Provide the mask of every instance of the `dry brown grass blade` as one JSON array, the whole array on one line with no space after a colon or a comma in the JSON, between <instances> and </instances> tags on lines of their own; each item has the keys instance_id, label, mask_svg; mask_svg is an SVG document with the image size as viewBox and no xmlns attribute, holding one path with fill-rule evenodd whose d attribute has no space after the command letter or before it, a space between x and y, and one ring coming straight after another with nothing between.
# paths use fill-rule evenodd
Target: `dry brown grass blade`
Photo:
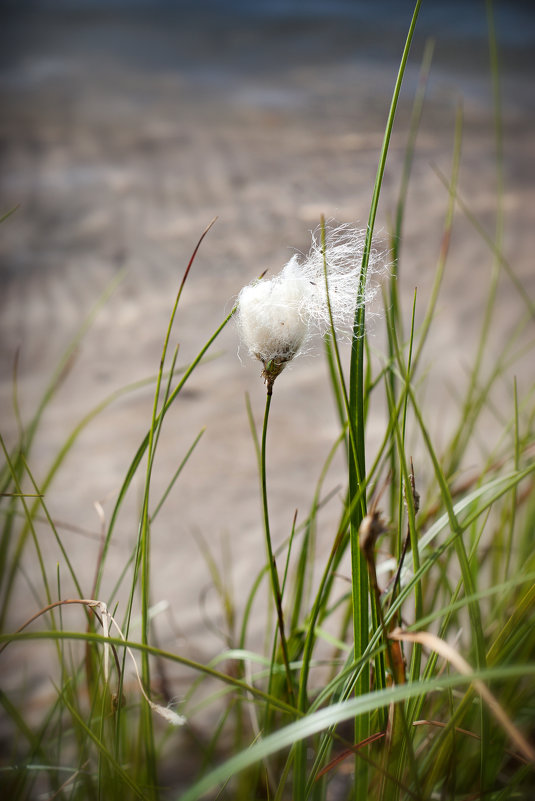
<instances>
[{"instance_id":1,"label":"dry brown grass blade","mask_svg":"<svg viewBox=\"0 0 535 801\"><path fill-rule=\"evenodd\" d=\"M451 646L446 642L430 632L408 632L396 629L389 636L394 640L417 643L437 653L453 665L460 673L469 677L473 675L473 670L466 660ZM491 711L511 740L526 759L531 763L535 763L535 750L517 728L494 696L482 681L474 678L472 684L481 697L487 704Z\"/></svg>"},{"instance_id":2,"label":"dry brown grass blade","mask_svg":"<svg viewBox=\"0 0 535 801\"><path fill-rule=\"evenodd\" d=\"M15 633L20 633L39 617L54 608L67 605L78 604L92 610L99 620L105 638L109 637L111 626L115 627L121 640L126 643L126 639L115 619L108 609L106 603L92 599L64 599L50 604L40 610L19 627ZM143 686L137 663L131 648L125 644L126 650L131 659L137 679L139 690L152 710L174 726L181 726L187 721L184 717L178 714L173 710L154 703L147 694ZM109 646L104 644L104 676L107 683L109 669L107 653ZM118 671L121 670L114 646L112 645ZM0 654L6 648L10 641L8 639L0 649Z\"/></svg>"},{"instance_id":3,"label":"dry brown grass blade","mask_svg":"<svg viewBox=\"0 0 535 801\"><path fill-rule=\"evenodd\" d=\"M426 726L446 729L449 724L435 720L418 720L413 722L412 726ZM481 741L481 736L474 732L455 725L453 728L456 734L460 734L476 740ZM530 764L529 760L523 755L510 749L505 749L506 753L513 758L518 760L525 764Z\"/></svg>"},{"instance_id":4,"label":"dry brown grass blade","mask_svg":"<svg viewBox=\"0 0 535 801\"><path fill-rule=\"evenodd\" d=\"M348 757L353 755L364 747L384 738L386 733L384 732L378 732L371 735L355 745L343 750L335 757L321 770L317 774L315 780L317 781L326 774L331 771Z\"/></svg>"}]
</instances>

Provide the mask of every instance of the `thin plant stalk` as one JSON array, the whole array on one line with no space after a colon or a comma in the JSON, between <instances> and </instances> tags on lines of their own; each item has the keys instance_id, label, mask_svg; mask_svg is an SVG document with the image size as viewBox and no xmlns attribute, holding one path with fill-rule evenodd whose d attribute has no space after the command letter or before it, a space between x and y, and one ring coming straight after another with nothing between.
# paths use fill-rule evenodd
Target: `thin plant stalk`
<instances>
[{"instance_id":1,"label":"thin plant stalk","mask_svg":"<svg viewBox=\"0 0 535 801\"><path fill-rule=\"evenodd\" d=\"M282 655L286 674L288 696L292 703L294 694L290 666L282 606L282 596L277 568L272 546L269 518L266 467L266 449L268 424L272 395L272 386L268 384L268 390L266 394L266 400L261 443L261 480L262 506L266 551L272 591L277 617L277 622L280 638Z\"/></svg>"},{"instance_id":2,"label":"thin plant stalk","mask_svg":"<svg viewBox=\"0 0 535 801\"><path fill-rule=\"evenodd\" d=\"M215 221L213 220L202 234L192 255L182 278L170 318L164 342L154 397L152 420L149 431L148 452L144 497L140 530L139 550L141 562L141 631L142 643L147 644L149 640L150 572L150 526L149 493L156 446L163 421L163 417L158 412L161 385L166 357L172 328L185 283L201 243ZM154 756L154 749L152 716L147 708L143 707L143 722L146 762L149 781L153 788L153 797L158 798L156 767ZM150 670L148 656L145 651L142 655L142 679L147 692L150 690ZM167 402L173 369L169 377L168 390L163 403ZM176 352L174 353L173 368L176 360Z\"/></svg>"},{"instance_id":3,"label":"thin plant stalk","mask_svg":"<svg viewBox=\"0 0 535 801\"><path fill-rule=\"evenodd\" d=\"M350 414L349 425L356 425L357 441L357 459L349 452L349 485L350 499L357 495L365 475L364 417L365 392L364 379L365 307L358 303L354 323L350 368L349 410ZM366 649L369 635L368 598L369 594L367 565L359 545L359 527L366 513L365 495L362 495L362 503L353 511L350 526L353 619L354 653L356 661ZM421 2L417 0L405 44L391 102L372 198L360 276L359 297L364 296L371 245L381 187L396 109ZM355 801L364 801L368 796L368 767L356 756L354 797ZM355 719L355 739L358 744L370 736L370 724L369 713L364 713ZM370 672L368 667L362 671L355 688L356 694L361 695L369 691Z\"/></svg>"},{"instance_id":4,"label":"thin plant stalk","mask_svg":"<svg viewBox=\"0 0 535 801\"><path fill-rule=\"evenodd\" d=\"M387 326L389 359L392 364L394 360L393 344L391 340L391 327L398 331L398 337L403 338L402 318L400 314L398 288L398 281L400 273L400 257L404 217L417 136L423 111L426 92L434 49L434 40L430 39L426 43L421 65L418 88L414 100L409 128L409 134L405 154L395 217L395 223L392 238L392 273L389 285L390 291L389 295L391 312L386 318L392 322L392 326ZM390 452L391 493L390 518L395 519L397 466L394 443L393 442ZM389 374L390 389L392 398L396 399L396 377L392 369ZM398 541L398 553L401 553L401 543Z\"/></svg>"},{"instance_id":5,"label":"thin plant stalk","mask_svg":"<svg viewBox=\"0 0 535 801\"><path fill-rule=\"evenodd\" d=\"M103 577L103 568L106 555L110 545L113 533L124 499L149 444L149 432L147 432L137 451L130 465L120 489L110 520L103 549L103 555L96 585L96 594L98 594ZM224 319L183 373L182 378L172 392L158 414L156 422L159 423L165 416L195 369L199 364L213 343L235 314L236 308L235 306Z\"/></svg>"}]
</instances>

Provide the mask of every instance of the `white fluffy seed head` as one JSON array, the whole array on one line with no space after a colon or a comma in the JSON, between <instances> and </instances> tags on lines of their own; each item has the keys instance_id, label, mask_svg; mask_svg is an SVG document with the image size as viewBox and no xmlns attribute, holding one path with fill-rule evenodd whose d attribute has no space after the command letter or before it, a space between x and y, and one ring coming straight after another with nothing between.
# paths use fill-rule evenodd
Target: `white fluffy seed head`
<instances>
[{"instance_id":1,"label":"white fluffy seed head","mask_svg":"<svg viewBox=\"0 0 535 801\"><path fill-rule=\"evenodd\" d=\"M357 305L368 303L377 292L377 281L369 280L377 277L380 256L374 251L370 255L366 286L363 297L358 297L361 264L366 234L347 225L325 228L325 249L323 245L321 227L312 234L312 246L307 256L294 255L279 274L270 279L262 279L243 288L238 297L237 321L241 338L251 355L259 359L264 366L263 375L270 391L274 380L288 362L304 350L314 334L324 335L331 325L331 316L338 333L345 333L351 326ZM325 278L325 262L327 267L328 295Z\"/></svg>"},{"instance_id":2,"label":"white fluffy seed head","mask_svg":"<svg viewBox=\"0 0 535 801\"><path fill-rule=\"evenodd\" d=\"M238 316L241 335L251 354L263 361L277 358L288 361L301 349L309 334L309 322L305 304L311 295L311 286L301 273L295 256L284 268L280 274L270 280L261 280L254 284L244 287L239 295Z\"/></svg>"}]
</instances>

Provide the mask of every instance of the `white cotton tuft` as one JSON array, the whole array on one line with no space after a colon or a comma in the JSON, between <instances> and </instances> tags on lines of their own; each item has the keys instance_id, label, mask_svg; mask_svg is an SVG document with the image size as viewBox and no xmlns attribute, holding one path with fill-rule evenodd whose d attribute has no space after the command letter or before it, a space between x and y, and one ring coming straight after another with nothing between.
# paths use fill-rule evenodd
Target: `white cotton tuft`
<instances>
[{"instance_id":1,"label":"white cotton tuft","mask_svg":"<svg viewBox=\"0 0 535 801\"><path fill-rule=\"evenodd\" d=\"M294 255L279 274L270 279L263 279L243 288L238 296L237 319L241 339L251 355L260 360L264 366L263 373L269 392L275 379L287 363L304 350L314 334L324 335L331 325L331 317L338 334L351 329L356 308L369 302L376 294L377 286L372 286L371 277L377 276L380 257L375 251L370 254L366 286L363 297L358 297L361 265L365 241L365 233L345 224L325 229L325 249L322 243L322 229L318 227L312 236L312 246L307 256ZM327 268L328 295L325 278L325 263Z\"/></svg>"},{"instance_id":2,"label":"white cotton tuft","mask_svg":"<svg viewBox=\"0 0 535 801\"><path fill-rule=\"evenodd\" d=\"M239 296L238 307L238 318L241 335L251 354L264 362L275 359L288 361L299 352L309 335L309 320L305 305L312 295L311 287L294 256L279 275L270 280L263 280L243 288Z\"/></svg>"},{"instance_id":3,"label":"white cotton tuft","mask_svg":"<svg viewBox=\"0 0 535 801\"><path fill-rule=\"evenodd\" d=\"M181 727L187 722L186 718L180 715L173 710L168 707L164 707L155 703L151 701L150 705L153 710L170 724L176 727Z\"/></svg>"}]
</instances>

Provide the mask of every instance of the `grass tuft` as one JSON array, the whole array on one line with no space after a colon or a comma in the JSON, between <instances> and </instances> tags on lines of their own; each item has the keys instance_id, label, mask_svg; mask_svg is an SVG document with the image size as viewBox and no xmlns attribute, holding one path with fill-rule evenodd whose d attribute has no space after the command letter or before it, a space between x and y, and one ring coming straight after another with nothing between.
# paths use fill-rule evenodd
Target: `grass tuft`
<instances>
[{"instance_id":1,"label":"grass tuft","mask_svg":"<svg viewBox=\"0 0 535 801\"><path fill-rule=\"evenodd\" d=\"M221 644L207 664L158 646L153 620L161 599L151 575L152 530L206 429L191 433L191 445L157 492L154 486L154 466L169 411L237 309L233 308L187 366L178 368L178 349L170 350L171 333L198 249L212 224L202 234L185 271L163 338L161 361L152 379L116 391L83 418L60 447L42 479L32 470L32 448L47 409L68 373L77 347L112 288L108 289L66 350L30 422L25 426L18 408L16 359L13 382L15 445L10 449L0 435L3 459L0 471L0 661L15 649L23 656L52 645L55 689L38 715L27 701L32 694L23 677L1 693L7 754L0 764L0 789L12 801L27 799L236 799L392 801L439 799L530 799L535 782L535 559L532 540L535 527L535 387L512 375L534 348L524 337L535 307L504 253L505 205L499 62L491 4L487 4L495 119L497 195L494 236L489 236L458 191L464 114L457 109L450 178L443 177L445 215L432 290L425 310L416 291L405 307L403 241L411 174L433 51L432 42L426 47L412 113L393 226L391 275L383 293L386 345L384 353L373 354L366 330L365 290L368 261L396 110L420 6L417 1L395 81L369 213L348 365L344 365L332 307L324 218L320 225L329 330L324 353L339 427L327 456L318 469L306 519L295 515L286 539L275 547L270 526L269 421L283 403L272 389L282 365L264 362L267 390L262 429L257 431L250 397L245 402L258 474L265 561L238 594L232 590L210 540L201 532L196 539L222 609ZM90 595L83 593L88 578L76 573L71 542L49 511L49 494L55 475L83 431L114 401L149 384L155 391L146 433L133 455L107 521L101 508L102 543ZM492 265L474 358L452 404L453 424L435 437L435 410L426 398L425 361L456 219L461 213L488 247ZM99 600L124 501L137 480L142 488L136 541L108 598ZM498 293L502 272L519 293L524 315L489 359L489 334L499 314ZM321 528L321 509L336 496L341 506L338 522L329 533ZM372 448L366 437L371 411L384 409L382 439ZM336 456L345 463L344 486L326 490ZM61 561L52 565L42 533L44 526L58 546ZM23 587L34 612L23 622L15 598ZM23 567L28 557L38 562L40 578L30 581ZM188 682L176 703L172 667ZM489 415L496 435L493 447L483 440ZM117 608L120 592L128 598L119 623ZM77 597L63 597L67 579ZM511 404L499 400L507 387Z\"/></svg>"}]
</instances>

